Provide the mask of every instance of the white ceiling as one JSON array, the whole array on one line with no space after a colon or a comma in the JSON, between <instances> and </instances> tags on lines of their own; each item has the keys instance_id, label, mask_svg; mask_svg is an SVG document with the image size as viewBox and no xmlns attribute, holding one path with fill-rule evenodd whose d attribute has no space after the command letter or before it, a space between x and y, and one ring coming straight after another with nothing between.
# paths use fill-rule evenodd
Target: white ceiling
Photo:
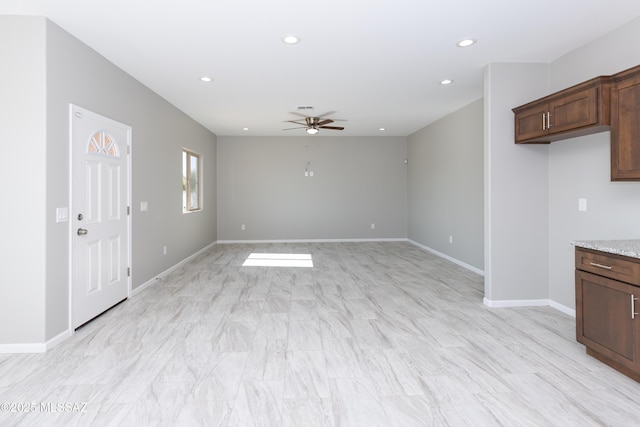
<instances>
[{"instance_id":1,"label":"white ceiling","mask_svg":"<svg viewBox=\"0 0 640 427\"><path fill-rule=\"evenodd\" d=\"M376 136L384 135L405 136L482 96L483 67L490 62L548 62L640 16L640 0L453 0L443 1L417 0L187 0L1 0L0 14L44 15L218 135L305 135L304 130L283 131L299 105L312 105L316 115L336 110L330 117L348 120L334 124L345 127L345 131L322 130L319 135ZM285 45L281 40L285 34L296 34L302 41L296 45ZM478 44L468 48L455 47L462 38L477 38ZM455 81L449 87L438 84L445 77ZM212 76L212 83L201 83L200 76Z\"/></svg>"}]
</instances>

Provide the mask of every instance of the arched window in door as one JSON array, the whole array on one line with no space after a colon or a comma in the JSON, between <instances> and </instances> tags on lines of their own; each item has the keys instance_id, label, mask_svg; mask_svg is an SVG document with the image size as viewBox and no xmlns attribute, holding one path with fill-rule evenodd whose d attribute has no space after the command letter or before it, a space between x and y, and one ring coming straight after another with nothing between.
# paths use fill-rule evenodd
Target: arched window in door
<instances>
[{"instance_id":1,"label":"arched window in door","mask_svg":"<svg viewBox=\"0 0 640 427\"><path fill-rule=\"evenodd\" d=\"M102 130L94 133L90 139L88 143L87 150L88 153L92 153L110 157L120 157L120 151L117 143L115 140L108 132Z\"/></svg>"}]
</instances>

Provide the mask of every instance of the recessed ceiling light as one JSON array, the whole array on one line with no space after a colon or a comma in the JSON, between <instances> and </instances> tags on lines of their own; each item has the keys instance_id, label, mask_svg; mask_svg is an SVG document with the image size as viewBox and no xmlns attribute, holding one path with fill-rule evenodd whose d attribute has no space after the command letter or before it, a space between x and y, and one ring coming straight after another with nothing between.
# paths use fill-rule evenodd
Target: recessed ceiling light
<instances>
[{"instance_id":1,"label":"recessed ceiling light","mask_svg":"<svg viewBox=\"0 0 640 427\"><path fill-rule=\"evenodd\" d=\"M454 80L449 79L445 79L440 82L441 85L448 85L454 82L452 81Z\"/></svg>"},{"instance_id":2,"label":"recessed ceiling light","mask_svg":"<svg viewBox=\"0 0 640 427\"><path fill-rule=\"evenodd\" d=\"M282 38L282 41L287 44L296 44L300 41L299 37L298 37L294 35L287 35Z\"/></svg>"},{"instance_id":3,"label":"recessed ceiling light","mask_svg":"<svg viewBox=\"0 0 640 427\"><path fill-rule=\"evenodd\" d=\"M207 83L212 81L213 80L212 78L207 76L204 76L199 79L203 82L207 82Z\"/></svg>"},{"instance_id":4,"label":"recessed ceiling light","mask_svg":"<svg viewBox=\"0 0 640 427\"><path fill-rule=\"evenodd\" d=\"M379 130L380 131L384 131L387 130L383 127L380 127Z\"/></svg>"},{"instance_id":5,"label":"recessed ceiling light","mask_svg":"<svg viewBox=\"0 0 640 427\"><path fill-rule=\"evenodd\" d=\"M247 127L243 127L242 130L245 131L249 131L249 128Z\"/></svg>"},{"instance_id":6,"label":"recessed ceiling light","mask_svg":"<svg viewBox=\"0 0 640 427\"><path fill-rule=\"evenodd\" d=\"M458 47L467 47L472 45L476 43L476 40L474 39L466 39L459 41L457 44Z\"/></svg>"}]
</instances>

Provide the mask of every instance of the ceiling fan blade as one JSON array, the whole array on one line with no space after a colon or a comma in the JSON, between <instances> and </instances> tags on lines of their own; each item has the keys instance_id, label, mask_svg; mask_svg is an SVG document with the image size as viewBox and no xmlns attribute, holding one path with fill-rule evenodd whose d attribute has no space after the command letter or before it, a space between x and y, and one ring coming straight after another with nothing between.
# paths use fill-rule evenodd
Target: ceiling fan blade
<instances>
[{"instance_id":1,"label":"ceiling fan blade","mask_svg":"<svg viewBox=\"0 0 640 427\"><path fill-rule=\"evenodd\" d=\"M287 130L302 129L307 129L307 126L304 126L300 127L288 128L282 129L283 131Z\"/></svg>"},{"instance_id":2,"label":"ceiling fan blade","mask_svg":"<svg viewBox=\"0 0 640 427\"><path fill-rule=\"evenodd\" d=\"M344 130L344 127L330 126L320 126L321 129L325 129L338 130Z\"/></svg>"},{"instance_id":3,"label":"ceiling fan blade","mask_svg":"<svg viewBox=\"0 0 640 427\"><path fill-rule=\"evenodd\" d=\"M289 114L291 114L306 118L306 117L310 117L309 116L296 112L289 112Z\"/></svg>"},{"instance_id":4,"label":"ceiling fan blade","mask_svg":"<svg viewBox=\"0 0 640 427\"><path fill-rule=\"evenodd\" d=\"M306 126L306 123L298 121L290 120L284 121L286 123L291 123L298 124L304 126Z\"/></svg>"},{"instance_id":5,"label":"ceiling fan blade","mask_svg":"<svg viewBox=\"0 0 640 427\"><path fill-rule=\"evenodd\" d=\"M335 112L337 111L329 111L325 113L320 115L315 116L315 117L320 118L333 114L337 113Z\"/></svg>"},{"instance_id":6,"label":"ceiling fan blade","mask_svg":"<svg viewBox=\"0 0 640 427\"><path fill-rule=\"evenodd\" d=\"M327 124L332 123L335 121L330 119L326 119L317 123L318 126L322 126Z\"/></svg>"}]
</instances>

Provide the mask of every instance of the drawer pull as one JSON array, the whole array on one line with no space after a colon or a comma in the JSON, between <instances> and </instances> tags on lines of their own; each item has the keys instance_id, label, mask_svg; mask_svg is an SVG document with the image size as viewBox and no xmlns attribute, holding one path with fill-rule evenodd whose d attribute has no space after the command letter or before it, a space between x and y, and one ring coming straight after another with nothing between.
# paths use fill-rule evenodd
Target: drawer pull
<instances>
[{"instance_id":1,"label":"drawer pull","mask_svg":"<svg viewBox=\"0 0 640 427\"><path fill-rule=\"evenodd\" d=\"M640 313L635 312L635 302L637 299L637 297L636 299L632 293L631 296L631 318L635 320L635 316L639 315Z\"/></svg>"},{"instance_id":2,"label":"drawer pull","mask_svg":"<svg viewBox=\"0 0 640 427\"><path fill-rule=\"evenodd\" d=\"M590 262L590 265L595 267L602 268L608 270L612 270L612 266L609 266L592 262Z\"/></svg>"}]
</instances>

